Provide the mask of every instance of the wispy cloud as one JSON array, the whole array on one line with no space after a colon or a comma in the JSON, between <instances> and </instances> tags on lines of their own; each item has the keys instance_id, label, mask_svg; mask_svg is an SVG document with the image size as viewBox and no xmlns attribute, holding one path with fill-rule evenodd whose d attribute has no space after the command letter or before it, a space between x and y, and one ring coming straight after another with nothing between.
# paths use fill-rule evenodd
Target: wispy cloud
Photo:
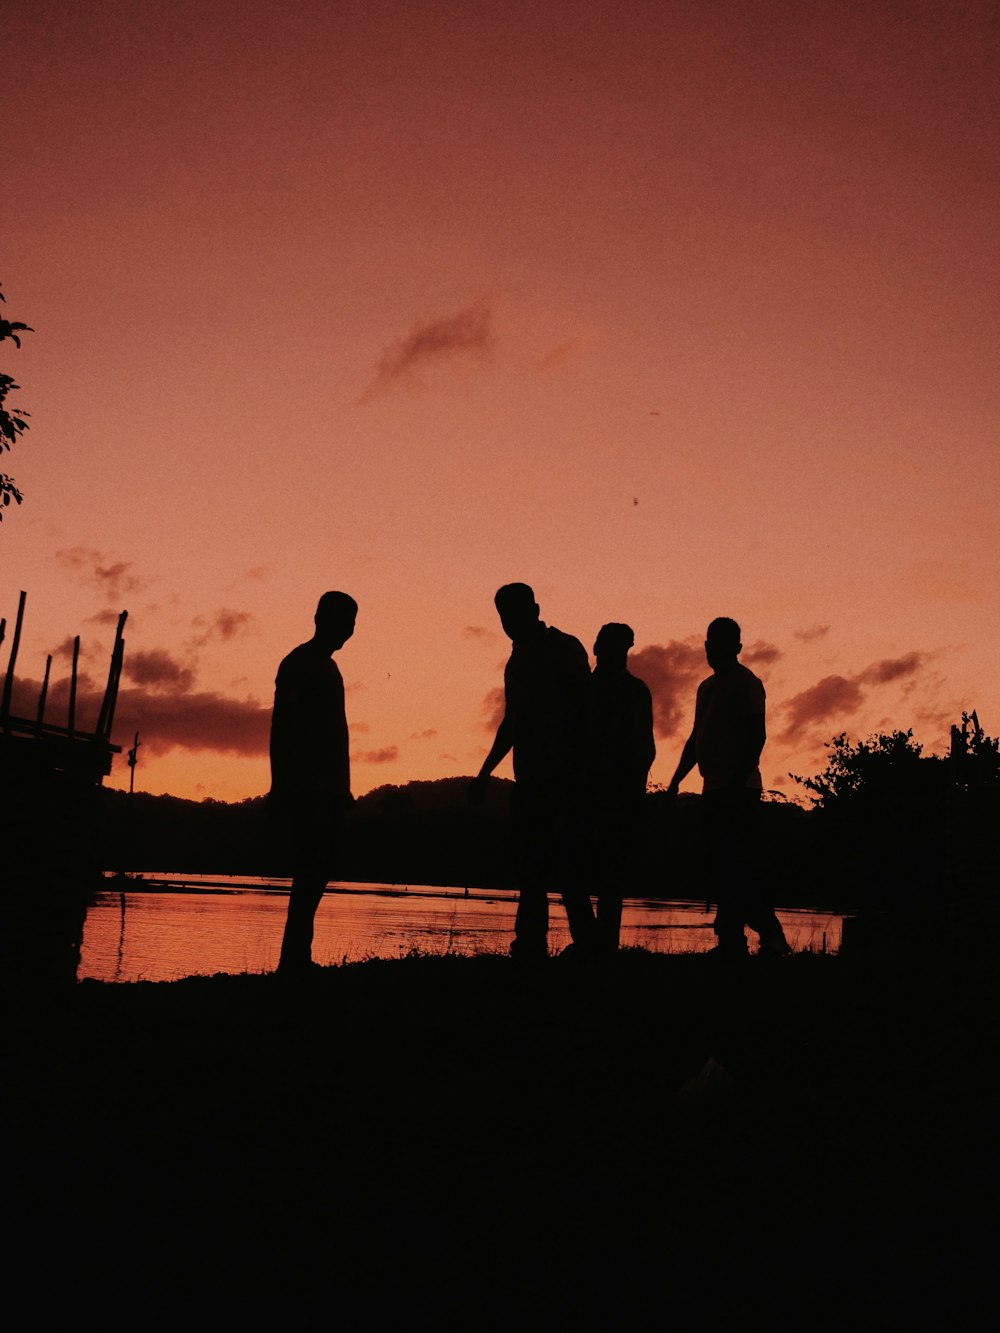
<instances>
[{"instance_id":1,"label":"wispy cloud","mask_svg":"<svg viewBox=\"0 0 1000 1333\"><path fill-rule=\"evenodd\" d=\"M51 651L54 658L66 657L68 659L72 659L74 644L74 636L68 636ZM81 658L88 656L92 650L81 638L80 654Z\"/></svg>"},{"instance_id":2,"label":"wispy cloud","mask_svg":"<svg viewBox=\"0 0 1000 1333\"><path fill-rule=\"evenodd\" d=\"M495 343L492 312L484 301L473 304L455 314L417 323L409 335L386 348L377 367L373 381L362 397L361 402L368 402L402 383L416 383L416 371L457 356L470 355L483 360L492 352Z\"/></svg>"},{"instance_id":3,"label":"wispy cloud","mask_svg":"<svg viewBox=\"0 0 1000 1333\"><path fill-rule=\"evenodd\" d=\"M195 678L194 670L181 664L164 649L135 650L127 653L123 665L123 676L140 686L146 686L158 691L171 690L186 693L191 689Z\"/></svg>"},{"instance_id":4,"label":"wispy cloud","mask_svg":"<svg viewBox=\"0 0 1000 1333\"><path fill-rule=\"evenodd\" d=\"M537 368L544 373L549 372L573 357L584 341L583 336L576 336L557 345L541 357L537 363Z\"/></svg>"},{"instance_id":5,"label":"wispy cloud","mask_svg":"<svg viewBox=\"0 0 1000 1333\"><path fill-rule=\"evenodd\" d=\"M483 720L482 724L484 729L490 731L495 731L502 721L505 714L505 693L503 687L495 687L488 692L484 698L482 704Z\"/></svg>"},{"instance_id":6,"label":"wispy cloud","mask_svg":"<svg viewBox=\"0 0 1000 1333\"><path fill-rule=\"evenodd\" d=\"M106 608L88 617L86 623L92 623L102 625L111 625L116 626L118 622L120 613L110 608Z\"/></svg>"},{"instance_id":7,"label":"wispy cloud","mask_svg":"<svg viewBox=\"0 0 1000 1333\"><path fill-rule=\"evenodd\" d=\"M112 560L99 550L79 545L74 547L57 550L55 557L58 564L67 572L83 583L88 583L96 587L107 597L117 600L127 593L140 590L148 585L132 573L133 562Z\"/></svg>"},{"instance_id":8,"label":"wispy cloud","mask_svg":"<svg viewBox=\"0 0 1000 1333\"><path fill-rule=\"evenodd\" d=\"M859 710L867 696L862 686L879 686L910 679L922 668L928 659L926 654L914 651L896 658L880 660L849 676L835 674L824 677L814 685L792 697L783 707L784 727L776 739L785 743L798 739L803 732L826 722L836 727Z\"/></svg>"},{"instance_id":9,"label":"wispy cloud","mask_svg":"<svg viewBox=\"0 0 1000 1333\"><path fill-rule=\"evenodd\" d=\"M856 678L859 682L869 684L885 684L911 676L921 668L927 660L926 655L919 652L911 652L898 658L881 660L871 665L858 674Z\"/></svg>"},{"instance_id":10,"label":"wispy cloud","mask_svg":"<svg viewBox=\"0 0 1000 1333\"><path fill-rule=\"evenodd\" d=\"M366 764L381 764L395 761L399 754L398 746L391 745L382 748L363 751L356 751L351 754L351 761Z\"/></svg>"},{"instance_id":11,"label":"wispy cloud","mask_svg":"<svg viewBox=\"0 0 1000 1333\"><path fill-rule=\"evenodd\" d=\"M462 634L465 639L476 639L491 642L495 641L497 636L495 632L483 626L474 625L463 627Z\"/></svg>"},{"instance_id":12,"label":"wispy cloud","mask_svg":"<svg viewBox=\"0 0 1000 1333\"><path fill-rule=\"evenodd\" d=\"M673 640L665 645L653 644L631 652L628 659L629 669L634 675L645 682L651 691L653 703L654 732L657 738L664 739L676 736L684 726L693 720L695 691L698 683L708 672L702 641L693 636L683 641Z\"/></svg>"},{"instance_id":13,"label":"wispy cloud","mask_svg":"<svg viewBox=\"0 0 1000 1333\"><path fill-rule=\"evenodd\" d=\"M926 736L929 744L936 745L943 749L949 742L951 726L960 722L962 712L970 709L970 703L955 699L943 701L939 698L933 698L926 703L915 708L913 715L914 728L921 737Z\"/></svg>"},{"instance_id":14,"label":"wispy cloud","mask_svg":"<svg viewBox=\"0 0 1000 1333\"><path fill-rule=\"evenodd\" d=\"M781 649L774 645L762 640L758 640L745 648L741 654L741 661L750 668L764 667L769 666L781 659L784 655Z\"/></svg>"},{"instance_id":15,"label":"wispy cloud","mask_svg":"<svg viewBox=\"0 0 1000 1333\"><path fill-rule=\"evenodd\" d=\"M249 631L254 627L256 620L252 613L225 608L221 608L209 616L201 615L195 617L192 621L198 632L191 640L192 646L203 647L214 637L226 643L241 634Z\"/></svg>"},{"instance_id":16,"label":"wispy cloud","mask_svg":"<svg viewBox=\"0 0 1000 1333\"><path fill-rule=\"evenodd\" d=\"M794 631L794 637L802 642L807 643L813 642L826 636L830 629L830 625L822 625L817 623L809 627Z\"/></svg>"},{"instance_id":17,"label":"wispy cloud","mask_svg":"<svg viewBox=\"0 0 1000 1333\"><path fill-rule=\"evenodd\" d=\"M835 674L826 676L814 685L792 697L784 706L785 726L778 739L786 743L792 741L803 731L823 722L835 719L839 721L855 713L864 701L864 694L856 680Z\"/></svg>"},{"instance_id":18,"label":"wispy cloud","mask_svg":"<svg viewBox=\"0 0 1000 1333\"><path fill-rule=\"evenodd\" d=\"M410 737L411 740L425 740L433 738L437 736L437 730L433 728L429 728L419 732L412 733Z\"/></svg>"},{"instance_id":19,"label":"wispy cloud","mask_svg":"<svg viewBox=\"0 0 1000 1333\"><path fill-rule=\"evenodd\" d=\"M904 576L908 586L921 597L931 597L953 603L975 604L984 601L990 594L991 579L983 576L983 572L972 567L970 562L957 559L931 559L915 563Z\"/></svg>"}]
</instances>

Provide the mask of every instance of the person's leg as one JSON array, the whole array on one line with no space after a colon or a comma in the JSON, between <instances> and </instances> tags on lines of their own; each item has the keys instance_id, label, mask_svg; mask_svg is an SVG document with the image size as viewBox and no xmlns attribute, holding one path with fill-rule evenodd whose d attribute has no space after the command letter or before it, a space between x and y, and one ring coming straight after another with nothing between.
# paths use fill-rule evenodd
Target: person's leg
<instances>
[{"instance_id":1,"label":"person's leg","mask_svg":"<svg viewBox=\"0 0 1000 1333\"><path fill-rule=\"evenodd\" d=\"M314 920L316 911L325 890L326 880L314 872L297 875L292 882L278 968L279 972L284 973L308 971L312 963L311 950L314 931Z\"/></svg>"},{"instance_id":2,"label":"person's leg","mask_svg":"<svg viewBox=\"0 0 1000 1333\"><path fill-rule=\"evenodd\" d=\"M598 944L602 952L614 953L620 948L620 932L623 900L620 894L613 891L611 886L605 886L598 896L596 915L596 933Z\"/></svg>"},{"instance_id":3,"label":"person's leg","mask_svg":"<svg viewBox=\"0 0 1000 1333\"><path fill-rule=\"evenodd\" d=\"M596 926L594 912L590 897L585 888L577 884L564 887L561 895L573 944L580 949L588 950L594 947L596 940Z\"/></svg>"},{"instance_id":4,"label":"person's leg","mask_svg":"<svg viewBox=\"0 0 1000 1333\"><path fill-rule=\"evenodd\" d=\"M743 956L747 952L741 887L744 870L745 823L744 810L738 794L728 791L710 791L703 793L702 804L704 842L703 847L707 896L716 902L716 913L713 927L719 951Z\"/></svg>"},{"instance_id":5,"label":"person's leg","mask_svg":"<svg viewBox=\"0 0 1000 1333\"><path fill-rule=\"evenodd\" d=\"M616 952L619 947L624 885L630 881L631 849L629 811L605 809L598 817L598 824L592 856L593 872L596 878L596 938L602 952Z\"/></svg>"},{"instance_id":6,"label":"person's leg","mask_svg":"<svg viewBox=\"0 0 1000 1333\"><path fill-rule=\"evenodd\" d=\"M280 973L305 972L311 968L315 915L332 872L335 848L339 845L341 822L336 814L321 808L300 810L290 821L294 838L293 873L278 969Z\"/></svg>"},{"instance_id":7,"label":"person's leg","mask_svg":"<svg viewBox=\"0 0 1000 1333\"><path fill-rule=\"evenodd\" d=\"M523 879L520 888L516 914L514 936L510 948L511 956L521 959L543 959L547 953L548 902L544 887L536 880Z\"/></svg>"},{"instance_id":8,"label":"person's leg","mask_svg":"<svg viewBox=\"0 0 1000 1333\"><path fill-rule=\"evenodd\" d=\"M737 839L744 870L738 896L742 921L760 936L760 952L780 955L789 952L783 929L776 916L766 884L765 872L761 852L761 810L762 798L760 792L748 791L743 793L738 814Z\"/></svg>"},{"instance_id":9,"label":"person's leg","mask_svg":"<svg viewBox=\"0 0 1000 1333\"><path fill-rule=\"evenodd\" d=\"M574 951L589 952L596 946L596 925L591 895L592 875L586 863L589 841L587 837L585 810L576 798L557 798L549 814L548 834L551 848L552 879L559 891L566 914Z\"/></svg>"},{"instance_id":10,"label":"person's leg","mask_svg":"<svg viewBox=\"0 0 1000 1333\"><path fill-rule=\"evenodd\" d=\"M547 885L548 861L544 814L539 794L515 787L512 808L512 817L516 865L518 875L519 893L514 932L510 950L513 958L533 960L546 957L547 951L548 908Z\"/></svg>"}]
</instances>

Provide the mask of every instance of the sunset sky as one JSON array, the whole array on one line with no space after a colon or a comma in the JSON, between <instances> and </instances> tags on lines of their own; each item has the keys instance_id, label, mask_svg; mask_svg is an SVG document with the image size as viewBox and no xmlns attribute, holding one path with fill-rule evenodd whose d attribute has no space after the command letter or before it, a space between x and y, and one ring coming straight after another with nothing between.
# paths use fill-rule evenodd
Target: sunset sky
<instances>
[{"instance_id":1,"label":"sunset sky","mask_svg":"<svg viewBox=\"0 0 1000 1333\"><path fill-rule=\"evenodd\" d=\"M591 645L602 622L628 621L636 635L633 669L654 689L658 735L653 781L668 782L689 726L708 620L733 615L769 696L764 786L795 795L788 772L816 773L830 737L907 726L932 751L966 709L1000 732L998 649L1000 12L994 0L958 3L743 0L505 3L13 0L5 6L0 273L8 316L33 326L21 349L0 343L0 368L16 376L32 428L2 463L26 496L0 523L0 612L8 621L4 669L21 588L29 594L17 676L39 682L48 652L63 683L77 632L93 690L102 691L119 611L130 612L115 740L141 735L138 789L236 800L268 789L267 736L276 665L310 631L318 593L341 587L360 602L357 635L342 650L356 795L383 783L474 773L488 748L507 649L491 600L501 582L531 582L546 620ZM34 712L38 685L21 687L20 710ZM66 717L55 688L48 719ZM123 755L110 781L128 785Z\"/></svg>"}]
</instances>

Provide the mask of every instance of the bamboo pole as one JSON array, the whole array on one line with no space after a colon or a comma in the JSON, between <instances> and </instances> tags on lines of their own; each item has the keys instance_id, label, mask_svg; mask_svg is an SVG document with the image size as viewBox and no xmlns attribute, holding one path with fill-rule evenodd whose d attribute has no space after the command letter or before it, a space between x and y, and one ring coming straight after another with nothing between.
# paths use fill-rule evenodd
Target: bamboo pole
<instances>
[{"instance_id":1,"label":"bamboo pole","mask_svg":"<svg viewBox=\"0 0 1000 1333\"><path fill-rule=\"evenodd\" d=\"M112 651L108 679L96 729L97 734L106 737L110 735L111 726L118 687L118 679L121 669L123 628L128 615L128 611L122 611L119 616L114 647Z\"/></svg>"},{"instance_id":2,"label":"bamboo pole","mask_svg":"<svg viewBox=\"0 0 1000 1333\"><path fill-rule=\"evenodd\" d=\"M43 682L40 693L39 698L36 720L36 735L43 723L50 677L52 658L51 653L47 658Z\"/></svg>"},{"instance_id":3,"label":"bamboo pole","mask_svg":"<svg viewBox=\"0 0 1000 1333\"><path fill-rule=\"evenodd\" d=\"M74 737L75 727L76 702L78 679L78 663L80 648L80 635L74 638L68 716L68 732L70 737Z\"/></svg>"},{"instance_id":4,"label":"bamboo pole","mask_svg":"<svg viewBox=\"0 0 1000 1333\"><path fill-rule=\"evenodd\" d=\"M134 794L134 780L135 770L137 763L137 752L140 744L138 731L135 731L133 746L128 752L128 763L130 770L130 780L129 793L130 799ZM129 807L131 809L131 800Z\"/></svg>"},{"instance_id":5,"label":"bamboo pole","mask_svg":"<svg viewBox=\"0 0 1000 1333\"><path fill-rule=\"evenodd\" d=\"M6 729L10 715L11 694L13 685L15 667L18 651L26 600L26 592L21 590L15 628L0 706L0 717Z\"/></svg>"},{"instance_id":6,"label":"bamboo pole","mask_svg":"<svg viewBox=\"0 0 1000 1333\"><path fill-rule=\"evenodd\" d=\"M125 643L123 638L117 641L114 656L114 680L106 719L105 736L110 739L116 707L122 669Z\"/></svg>"}]
</instances>

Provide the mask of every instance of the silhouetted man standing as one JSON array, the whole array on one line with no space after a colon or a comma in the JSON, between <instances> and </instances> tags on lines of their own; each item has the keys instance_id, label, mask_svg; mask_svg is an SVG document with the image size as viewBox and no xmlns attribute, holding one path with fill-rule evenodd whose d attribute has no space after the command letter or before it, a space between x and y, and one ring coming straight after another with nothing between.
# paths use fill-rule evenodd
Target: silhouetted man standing
<instances>
[{"instance_id":1,"label":"silhouetted man standing","mask_svg":"<svg viewBox=\"0 0 1000 1333\"><path fill-rule=\"evenodd\" d=\"M737 659L742 649L740 625L723 616L710 622L705 643L706 658L714 673L698 686L694 724L667 792L675 797L681 782L697 763L703 782L702 804L707 868L717 911L714 926L718 956L741 958L747 955L746 925L759 934L761 954L786 954L789 946L762 884L757 860L756 827L763 787L758 762L766 739L764 686L760 679Z\"/></svg>"},{"instance_id":2,"label":"silhouetted man standing","mask_svg":"<svg viewBox=\"0 0 1000 1333\"><path fill-rule=\"evenodd\" d=\"M473 801L484 797L488 777L512 748L515 783L513 810L520 889L511 956L523 961L536 961L547 957L548 890L553 887L561 893L574 946L582 953L593 947L594 914L581 871L582 804L585 794L586 703L590 676L588 655L579 640L543 623L531 587L515 582L499 588L494 601L504 630L513 643L504 676L505 712L493 744L469 792Z\"/></svg>"},{"instance_id":3,"label":"silhouetted man standing","mask_svg":"<svg viewBox=\"0 0 1000 1333\"><path fill-rule=\"evenodd\" d=\"M358 604L344 592L324 592L316 608L314 637L292 650L281 662L277 672L270 738L271 787L268 803L278 831L282 852L288 856L292 881L278 970L282 975L303 974L312 968L311 950L315 913L333 871L332 864L344 813L353 801L350 783L349 742L342 675L331 657L354 633Z\"/></svg>"},{"instance_id":4,"label":"silhouetted man standing","mask_svg":"<svg viewBox=\"0 0 1000 1333\"><path fill-rule=\"evenodd\" d=\"M630 626L611 622L601 627L594 644L595 668L591 679L589 739L589 823L592 853L590 867L597 889L597 938L602 951L618 950L624 888L632 873L642 833L642 814L649 769L655 757L651 695L647 686L627 670L628 653L635 640Z\"/></svg>"}]
</instances>

